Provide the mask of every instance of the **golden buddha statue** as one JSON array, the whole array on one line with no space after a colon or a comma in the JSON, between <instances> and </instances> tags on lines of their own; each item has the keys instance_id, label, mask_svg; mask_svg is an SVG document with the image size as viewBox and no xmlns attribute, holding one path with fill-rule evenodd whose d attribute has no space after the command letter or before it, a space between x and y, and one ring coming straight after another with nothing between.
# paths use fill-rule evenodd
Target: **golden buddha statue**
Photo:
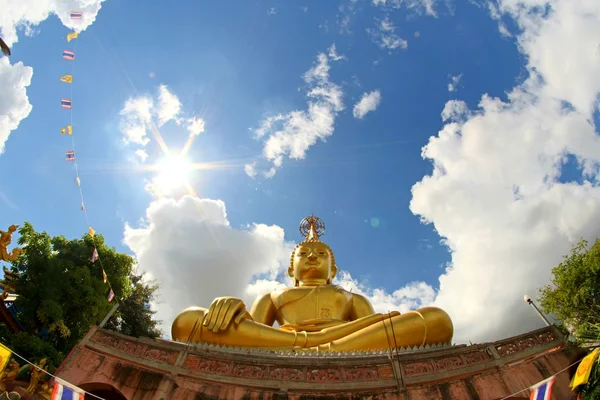
<instances>
[{"instance_id":1,"label":"golden buddha statue","mask_svg":"<svg viewBox=\"0 0 600 400\"><path fill-rule=\"evenodd\" d=\"M403 314L396 312L385 314L375 313L371 304L364 296L350 292L331 283L337 272L333 251L318 238L324 233L324 225L318 217L312 216L301 221L300 230L306 239L295 247L291 257L288 273L293 280L294 287L277 290L256 299L249 313L241 299L230 297L215 298L209 308L191 307L184 310L176 317L172 325L172 339L188 343L208 343L231 346L298 349L309 349L321 351L360 351L450 343L453 335L452 319L442 310L434 307L426 307ZM272 326L276 320L280 324L278 328Z\"/></svg>"}]
</instances>

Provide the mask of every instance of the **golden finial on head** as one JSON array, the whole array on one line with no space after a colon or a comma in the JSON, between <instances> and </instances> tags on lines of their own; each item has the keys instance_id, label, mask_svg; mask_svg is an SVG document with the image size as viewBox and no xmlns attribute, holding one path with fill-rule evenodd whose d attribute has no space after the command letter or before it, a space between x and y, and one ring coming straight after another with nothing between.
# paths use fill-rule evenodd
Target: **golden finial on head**
<instances>
[{"instance_id":1,"label":"golden finial on head","mask_svg":"<svg viewBox=\"0 0 600 400\"><path fill-rule=\"evenodd\" d=\"M318 217L312 215L305 218L300 222L299 229L300 233L305 237L305 242L314 242L319 241L320 236L324 235L325 231L325 225L323 221Z\"/></svg>"}]
</instances>

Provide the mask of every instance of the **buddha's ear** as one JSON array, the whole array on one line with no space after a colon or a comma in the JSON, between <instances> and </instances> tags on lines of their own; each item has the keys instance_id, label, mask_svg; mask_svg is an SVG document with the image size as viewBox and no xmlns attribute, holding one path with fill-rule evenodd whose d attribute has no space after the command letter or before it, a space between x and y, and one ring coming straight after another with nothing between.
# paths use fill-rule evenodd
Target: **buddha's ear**
<instances>
[{"instance_id":1,"label":"buddha's ear","mask_svg":"<svg viewBox=\"0 0 600 400\"><path fill-rule=\"evenodd\" d=\"M290 265L290 266L288 269L287 275L292 279L293 283L294 286L298 286L298 282L297 282L295 277L294 274L294 270L292 265Z\"/></svg>"},{"instance_id":2,"label":"buddha's ear","mask_svg":"<svg viewBox=\"0 0 600 400\"><path fill-rule=\"evenodd\" d=\"M330 277L327 282L329 284L331 284L337 273L337 266L334 264L332 264L331 269Z\"/></svg>"}]
</instances>

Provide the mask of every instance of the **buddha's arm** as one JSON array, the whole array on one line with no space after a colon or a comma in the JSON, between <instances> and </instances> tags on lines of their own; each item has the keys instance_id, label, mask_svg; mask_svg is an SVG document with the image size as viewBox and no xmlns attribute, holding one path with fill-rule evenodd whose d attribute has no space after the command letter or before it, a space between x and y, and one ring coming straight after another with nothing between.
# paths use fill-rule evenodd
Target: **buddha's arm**
<instances>
[{"instance_id":1,"label":"buddha's arm","mask_svg":"<svg viewBox=\"0 0 600 400\"><path fill-rule=\"evenodd\" d=\"M271 294L265 294L255 300L250 311L251 316L254 321L265 325L272 326L276 319L276 310L271 298Z\"/></svg>"},{"instance_id":2,"label":"buddha's arm","mask_svg":"<svg viewBox=\"0 0 600 400\"><path fill-rule=\"evenodd\" d=\"M357 294L352 294L352 307L350 313L350 319L355 320L371 315L376 314L371 304L368 299L361 295Z\"/></svg>"}]
</instances>

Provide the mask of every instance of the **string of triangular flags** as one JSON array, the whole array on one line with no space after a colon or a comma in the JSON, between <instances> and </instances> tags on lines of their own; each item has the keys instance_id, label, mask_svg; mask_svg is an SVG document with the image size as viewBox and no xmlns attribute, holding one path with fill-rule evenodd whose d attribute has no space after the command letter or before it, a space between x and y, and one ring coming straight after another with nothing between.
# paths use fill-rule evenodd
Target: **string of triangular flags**
<instances>
[{"instance_id":1,"label":"string of triangular flags","mask_svg":"<svg viewBox=\"0 0 600 400\"><path fill-rule=\"evenodd\" d=\"M72 399L83 400L85 397L90 396L97 399L104 400L103 398L88 392L48 372L40 362L40 366L36 365L13 351L2 343L0 343L0 376L6 377L9 376L9 372L4 372L11 360L11 356L16 356L31 366L32 371L34 367L38 373L41 372L49 376L54 379L50 400ZM16 374L17 371L13 370L11 371L16 378ZM20 368L17 364L15 368ZM14 364L16 361L12 361Z\"/></svg>"},{"instance_id":2,"label":"string of triangular flags","mask_svg":"<svg viewBox=\"0 0 600 400\"><path fill-rule=\"evenodd\" d=\"M557 375L569 369L573 366L579 363L578 367L570 383L570 389L575 390L578 386L587 384L589 380L590 375L595 363L600 363L600 359L598 357L600 354L600 348L596 348L582 359L576 361L548 378L541 381L530 387L514 393L500 400L506 400L511 398L516 395L525 391L530 390L530 400L550 400L552 395L552 389ZM583 396L580 393L576 398L580 400ZM600 369L600 364L596 367Z\"/></svg>"},{"instance_id":3,"label":"string of triangular flags","mask_svg":"<svg viewBox=\"0 0 600 400\"><path fill-rule=\"evenodd\" d=\"M65 152L66 161L73 163L75 174L75 183L79 190L81 201L81 210L85 217L88 227L88 231L93 241L95 235L95 231L90 225L87 211L84 200L83 192L81 186L81 180L79 174L79 167L76 160L73 121L72 103L73 93L72 87L74 76L75 54L74 50L64 49L62 57L66 60L71 62L71 73L60 77L60 81L70 85L70 98L61 98L61 108L69 110L70 116L70 123L60 130L61 134L71 136L72 149ZM102 261L95 245L90 260L91 263L99 262L102 272L102 278L104 283L108 285L107 301L110 302L114 299L115 294L106 274ZM77 30L66 34L67 43L71 43L73 40L78 39L80 33ZM76 20L80 20L84 18L83 12L76 11L72 11L70 15L71 19ZM78 43L75 42L75 49Z\"/></svg>"}]
</instances>

